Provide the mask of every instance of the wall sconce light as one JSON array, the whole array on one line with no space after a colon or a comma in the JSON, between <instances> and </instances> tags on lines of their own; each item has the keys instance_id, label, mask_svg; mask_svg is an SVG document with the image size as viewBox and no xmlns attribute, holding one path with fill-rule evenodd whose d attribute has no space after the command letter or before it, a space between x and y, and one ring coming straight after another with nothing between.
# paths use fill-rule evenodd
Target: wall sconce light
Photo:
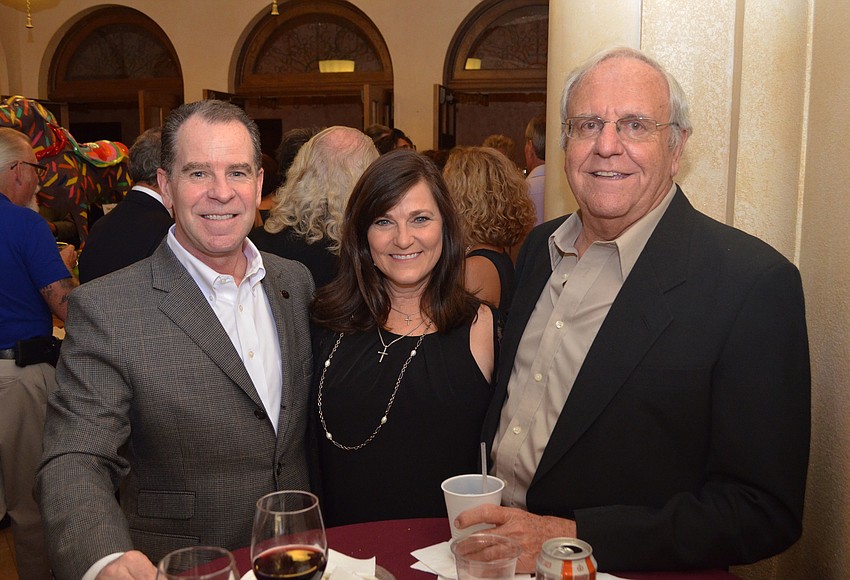
<instances>
[{"instance_id":1,"label":"wall sconce light","mask_svg":"<svg viewBox=\"0 0 850 580\"><path fill-rule=\"evenodd\" d=\"M276 0L272 0L271 7L271 15L275 15L275 16L279 15L278 5L278 1Z\"/></svg>"},{"instance_id":2,"label":"wall sconce light","mask_svg":"<svg viewBox=\"0 0 850 580\"><path fill-rule=\"evenodd\" d=\"M31 13L31 4L30 0L26 0L26 9L27 13L26 20L26 28L31 29L34 27L33 25Z\"/></svg>"},{"instance_id":3,"label":"wall sconce light","mask_svg":"<svg viewBox=\"0 0 850 580\"><path fill-rule=\"evenodd\" d=\"M464 70L481 70L481 59L477 58L467 58L465 63Z\"/></svg>"},{"instance_id":4,"label":"wall sconce light","mask_svg":"<svg viewBox=\"0 0 850 580\"><path fill-rule=\"evenodd\" d=\"M355 60L319 60L319 69L321 73L331 73L350 72L354 72L355 68Z\"/></svg>"}]
</instances>

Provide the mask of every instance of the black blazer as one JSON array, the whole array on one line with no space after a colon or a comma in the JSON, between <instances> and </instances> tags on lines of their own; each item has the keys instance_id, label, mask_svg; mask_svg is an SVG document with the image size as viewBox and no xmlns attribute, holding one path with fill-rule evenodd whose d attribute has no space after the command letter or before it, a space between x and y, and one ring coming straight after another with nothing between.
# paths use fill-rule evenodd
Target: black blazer
<instances>
[{"instance_id":1,"label":"black blazer","mask_svg":"<svg viewBox=\"0 0 850 580\"><path fill-rule=\"evenodd\" d=\"M528 511L577 520L577 534L592 545L601 570L709 568L752 562L782 551L800 536L810 432L810 371L802 287L798 270L777 251L755 238L697 213L679 189L616 298L587 355L527 492ZM484 427L484 440L492 442L507 393L507 384L522 332L552 271L546 241L566 217L543 224L532 232L518 259L516 293L505 330L496 393Z\"/></svg>"},{"instance_id":2,"label":"black blazer","mask_svg":"<svg viewBox=\"0 0 850 580\"><path fill-rule=\"evenodd\" d=\"M151 255L165 236L169 228L174 222L166 208L154 198L140 190L132 189L114 209L94 223L79 259L79 280L83 283L125 267Z\"/></svg>"}]
</instances>

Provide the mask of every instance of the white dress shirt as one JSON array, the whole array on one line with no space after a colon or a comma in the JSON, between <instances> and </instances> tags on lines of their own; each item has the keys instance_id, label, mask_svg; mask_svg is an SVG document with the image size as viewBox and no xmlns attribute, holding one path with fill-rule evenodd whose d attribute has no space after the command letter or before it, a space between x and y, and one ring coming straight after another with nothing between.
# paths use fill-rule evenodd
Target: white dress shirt
<instances>
[{"instance_id":1,"label":"white dress shirt","mask_svg":"<svg viewBox=\"0 0 850 580\"><path fill-rule=\"evenodd\" d=\"M526 178L528 186L528 194L535 206L536 218L535 226L543 223L544 219L545 181L545 164L541 164L529 172Z\"/></svg>"},{"instance_id":2,"label":"white dress shirt","mask_svg":"<svg viewBox=\"0 0 850 580\"><path fill-rule=\"evenodd\" d=\"M249 262L241 284L237 286L232 276L217 273L192 255L179 244L174 235L175 226L171 225L166 241L177 258L187 270L201 290L224 328L250 376L269 417L273 427L277 431L280 408L282 381L282 361L278 336L271 308L261 282L266 273L258 250L250 240L246 239L242 249Z\"/></svg>"}]
</instances>

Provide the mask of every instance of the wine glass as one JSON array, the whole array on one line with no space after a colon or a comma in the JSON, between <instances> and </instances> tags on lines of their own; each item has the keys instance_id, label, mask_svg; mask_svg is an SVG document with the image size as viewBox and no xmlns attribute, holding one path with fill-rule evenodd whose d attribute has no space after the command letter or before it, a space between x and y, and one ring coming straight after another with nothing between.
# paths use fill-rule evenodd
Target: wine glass
<instances>
[{"instance_id":1,"label":"wine glass","mask_svg":"<svg viewBox=\"0 0 850 580\"><path fill-rule=\"evenodd\" d=\"M168 554L160 561L157 567L157 580L237 580L239 576L234 556L227 550L223 548L204 546L195 546L179 549Z\"/></svg>"},{"instance_id":2,"label":"wine glass","mask_svg":"<svg viewBox=\"0 0 850 580\"><path fill-rule=\"evenodd\" d=\"M304 580L320 580L327 564L327 541L318 499L314 494L304 491L280 491L261 497L257 503L252 533L251 550L252 567L257 580L277 580L282 578Z\"/></svg>"}]
</instances>

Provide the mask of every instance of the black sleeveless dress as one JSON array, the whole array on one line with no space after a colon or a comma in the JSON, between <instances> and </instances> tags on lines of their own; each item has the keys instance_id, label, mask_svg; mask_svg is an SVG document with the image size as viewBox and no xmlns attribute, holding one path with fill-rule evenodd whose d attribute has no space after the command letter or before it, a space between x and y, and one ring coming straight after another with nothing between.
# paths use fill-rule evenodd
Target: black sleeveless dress
<instances>
[{"instance_id":1,"label":"black sleeveless dress","mask_svg":"<svg viewBox=\"0 0 850 580\"><path fill-rule=\"evenodd\" d=\"M498 309L504 316L508 312L514 293L514 274L515 274L513 262L508 254L487 249L476 249L468 253L466 257L480 256L486 258L493 264L497 271L500 282L500 300Z\"/></svg>"},{"instance_id":2,"label":"black sleeveless dress","mask_svg":"<svg viewBox=\"0 0 850 580\"><path fill-rule=\"evenodd\" d=\"M329 441L318 418L318 405L312 407L318 429L322 490L322 510L327 526L391 519L447 516L440 483L450 476L478 472L481 427L492 393L491 386L480 371L469 348L469 327L465 326L444 334L427 334L404 373L386 422L371 442L357 450L341 450ZM327 371L321 393L321 407L327 429L337 442L352 448L366 441L380 422L403 366L419 337L404 337L390 347L382 362L378 363L383 348L376 331L344 335ZM326 337L316 377L317 384L325 361L339 333ZM382 331L386 344L400 336Z\"/></svg>"}]
</instances>

